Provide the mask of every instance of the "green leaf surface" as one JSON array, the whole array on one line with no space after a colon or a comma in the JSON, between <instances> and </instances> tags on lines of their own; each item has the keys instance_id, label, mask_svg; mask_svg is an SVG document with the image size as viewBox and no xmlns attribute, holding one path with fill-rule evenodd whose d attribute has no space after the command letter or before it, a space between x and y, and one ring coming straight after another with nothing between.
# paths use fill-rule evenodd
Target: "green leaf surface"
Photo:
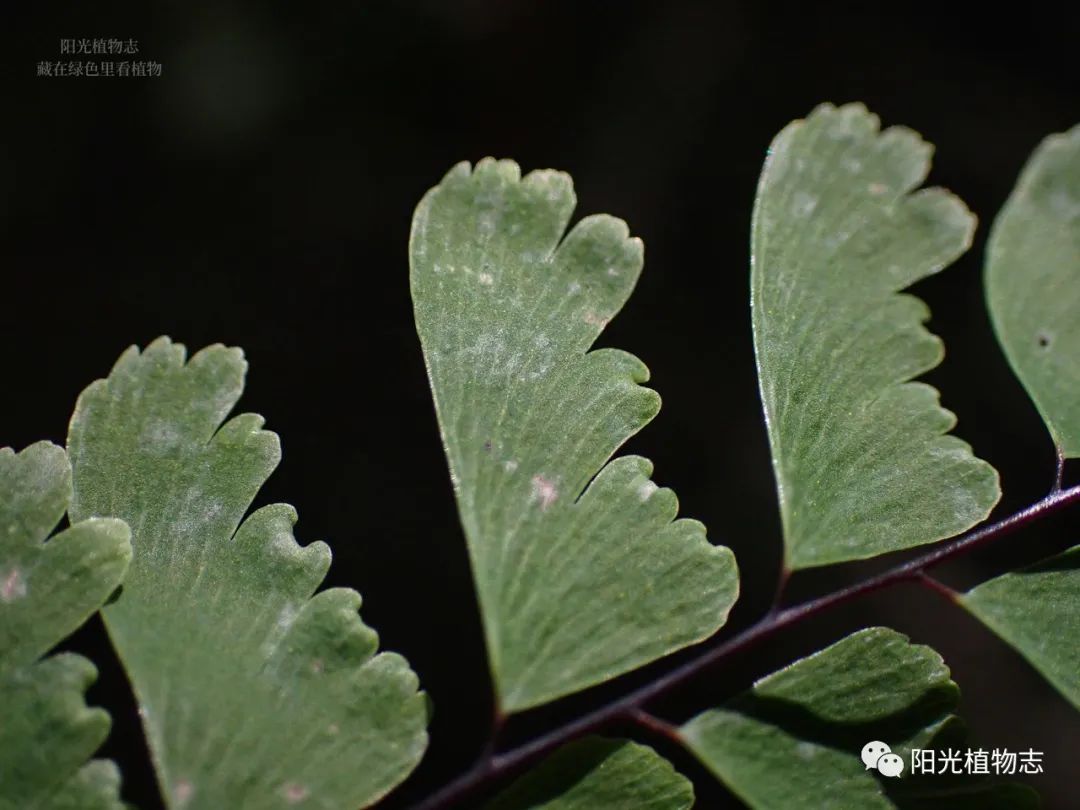
<instances>
[{"instance_id":1,"label":"green leaf surface","mask_svg":"<svg viewBox=\"0 0 1080 810\"><path fill-rule=\"evenodd\" d=\"M1016 649L1064 695L1076 708L1080 709L1080 545L1064 553L1031 567L1003 575L978 586L961 597L961 603L985 624Z\"/></svg>"},{"instance_id":2,"label":"green leaf surface","mask_svg":"<svg viewBox=\"0 0 1080 810\"><path fill-rule=\"evenodd\" d=\"M123 806L119 799L119 775L113 763L99 760L87 761L108 735L110 720L106 711L86 707L83 694L96 677L96 668L86 659L66 652L41 660L46 652L85 622L120 584L132 556L128 527L117 519L89 519L48 538L65 513L72 494L71 468L64 450L48 442L39 442L16 454L9 448L0 449L0 710L0 810L117 810Z\"/></svg>"},{"instance_id":3,"label":"green leaf surface","mask_svg":"<svg viewBox=\"0 0 1080 810\"><path fill-rule=\"evenodd\" d=\"M133 347L120 358L107 380L96 381L82 393L70 426L69 447L74 466L73 518L105 513L124 517L133 528L134 559L121 597L104 610L106 625L133 684L163 793L171 808L352 808L373 803L412 771L426 746L426 706L414 675L400 655L377 652L378 636L358 618L358 593L337 587L314 594L330 564L330 551L323 542L300 547L292 535L296 512L283 503L262 507L243 519L257 492L280 459L277 435L261 430L262 417L245 413L222 423L241 395L246 367L241 351L212 345L185 362L185 348L161 338L141 353Z\"/></svg>"},{"instance_id":4,"label":"green leaf surface","mask_svg":"<svg viewBox=\"0 0 1080 810\"><path fill-rule=\"evenodd\" d=\"M570 178L559 171L535 171L522 178L515 162L484 159L474 169L460 163L418 204L410 243L412 292L417 324L476 583L500 707L506 711L522 710L601 682L711 635L722 625L737 595L737 570L730 550L710 545L700 522L675 518L678 508L675 493L652 484L650 462L628 455L607 463L615 451L658 413L659 397L643 386L649 372L638 359L620 350L588 350L629 296L642 269L643 247L622 221L606 215L586 216L564 235L576 202Z\"/></svg>"},{"instance_id":5,"label":"green leaf surface","mask_svg":"<svg viewBox=\"0 0 1080 810\"><path fill-rule=\"evenodd\" d=\"M1003 806L1023 808L1038 806L1036 796L1022 786L994 784L970 778L910 774L912 748L936 749L957 741L959 726L951 715L960 695L941 657L929 647L910 644L905 636L886 628L868 628L758 681L753 688L720 709L703 712L680 729L683 741L713 773L752 808L785 810L794 807L867 809L905 807L929 809L948 799L957 808ZM866 767L860 758L863 746L873 741L884 742L905 761L905 771L899 779L889 779Z\"/></svg>"},{"instance_id":6,"label":"green leaf surface","mask_svg":"<svg viewBox=\"0 0 1080 810\"><path fill-rule=\"evenodd\" d=\"M944 355L941 341L922 326L930 312L920 300L899 291L945 267L967 249L976 221L959 200L941 189L914 190L927 176L931 148L912 131L896 127L880 132L877 118L860 105L823 106L785 128L773 142L759 182L752 227L752 318L760 384L782 514L786 566L799 569L873 556L950 537L985 519L1001 494L994 468L973 456L968 444L948 434L956 418L939 406L937 390L911 379L937 366Z\"/></svg>"},{"instance_id":7,"label":"green leaf surface","mask_svg":"<svg viewBox=\"0 0 1080 810\"><path fill-rule=\"evenodd\" d=\"M1045 421L1059 450L1068 458L1080 457L1080 318L1080 125L1064 134L1050 136L1036 149L993 227L986 260L986 295L995 331L1009 361Z\"/></svg>"},{"instance_id":8,"label":"green leaf surface","mask_svg":"<svg viewBox=\"0 0 1080 810\"><path fill-rule=\"evenodd\" d=\"M675 771L671 764L648 747L625 740L590 737L565 746L515 783L486 806L485 810L643 810L687 810L694 805L693 787L687 779Z\"/></svg>"}]
</instances>

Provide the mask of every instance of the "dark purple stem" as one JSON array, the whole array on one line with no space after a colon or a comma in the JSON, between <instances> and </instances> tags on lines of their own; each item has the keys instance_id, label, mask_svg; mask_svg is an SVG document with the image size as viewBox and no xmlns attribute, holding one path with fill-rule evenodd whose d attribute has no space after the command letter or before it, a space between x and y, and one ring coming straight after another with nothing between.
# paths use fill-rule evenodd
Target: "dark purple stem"
<instances>
[{"instance_id":1,"label":"dark purple stem","mask_svg":"<svg viewBox=\"0 0 1080 810\"><path fill-rule=\"evenodd\" d=\"M954 590L940 581L923 571L918 573L918 582L930 590L939 594L949 602L956 603L959 598L959 594Z\"/></svg>"},{"instance_id":2,"label":"dark purple stem","mask_svg":"<svg viewBox=\"0 0 1080 810\"><path fill-rule=\"evenodd\" d=\"M973 530L922 555L860 582L786 609L771 610L755 624L626 695L522 745L503 753L486 752L471 769L417 805L412 810L443 810L454 806L492 783L515 775L566 743L619 722L634 721L640 723L647 717L654 723L661 723L643 710L649 703L675 690L720 662L789 626L833 607L900 582L919 581L926 570L1006 535L1048 514L1080 501L1079 485L1066 490L1057 489L1038 502L998 522Z\"/></svg>"},{"instance_id":3,"label":"dark purple stem","mask_svg":"<svg viewBox=\"0 0 1080 810\"><path fill-rule=\"evenodd\" d=\"M630 716L633 721L647 731L675 743L682 742L678 727L661 719L641 708L630 711Z\"/></svg>"}]
</instances>

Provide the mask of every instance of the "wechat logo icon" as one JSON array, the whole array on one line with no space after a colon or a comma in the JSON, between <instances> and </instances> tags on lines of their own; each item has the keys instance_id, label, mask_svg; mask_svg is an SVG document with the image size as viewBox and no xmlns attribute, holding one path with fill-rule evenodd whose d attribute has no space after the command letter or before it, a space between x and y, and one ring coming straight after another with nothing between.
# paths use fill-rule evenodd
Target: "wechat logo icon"
<instances>
[{"instance_id":1,"label":"wechat logo icon","mask_svg":"<svg viewBox=\"0 0 1080 810\"><path fill-rule=\"evenodd\" d=\"M904 761L899 755L892 753L889 745L881 741L871 741L864 745L861 752L861 757L866 770L875 769L882 775L886 777L899 777L904 768Z\"/></svg>"}]
</instances>

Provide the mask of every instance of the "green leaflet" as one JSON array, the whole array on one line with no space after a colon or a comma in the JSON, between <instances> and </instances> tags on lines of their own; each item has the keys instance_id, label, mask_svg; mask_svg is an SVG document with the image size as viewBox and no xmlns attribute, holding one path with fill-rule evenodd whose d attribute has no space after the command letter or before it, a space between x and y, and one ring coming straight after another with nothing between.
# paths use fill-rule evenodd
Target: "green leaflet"
<instances>
[{"instance_id":1,"label":"green leaflet","mask_svg":"<svg viewBox=\"0 0 1080 810\"><path fill-rule=\"evenodd\" d=\"M485 810L635 810L687 810L694 805L694 793L691 783L673 769L670 763L650 748L630 741L591 737L568 744L515 783L486 806Z\"/></svg>"},{"instance_id":2,"label":"green leaflet","mask_svg":"<svg viewBox=\"0 0 1080 810\"><path fill-rule=\"evenodd\" d=\"M875 808L1037 808L1037 797L1023 786L991 783L971 777L914 775L910 772L911 748L935 749L958 746L964 736L952 715L960 694L940 656L928 647L910 644L905 636L886 628L868 628L760 680L753 688L721 709L703 712L680 729L684 742L714 774L754 810L786 810L795 807L871 810ZM865 767L860 757L864 744L881 740L905 761L904 773L900 779L888 779Z\"/></svg>"},{"instance_id":3,"label":"green leaflet","mask_svg":"<svg viewBox=\"0 0 1080 810\"><path fill-rule=\"evenodd\" d=\"M467 540L501 710L519 711L604 681L709 636L723 624L737 594L737 570L730 550L710 545L700 522L677 519L676 496L650 482L651 463L633 455L606 462L622 444L656 415L660 398L643 386L649 372L637 358L615 349L587 350L630 295L642 267L643 247L622 221L605 215L585 217L564 235L576 201L568 175L538 170L522 178L515 162L484 159L474 169L460 163L418 204L410 244L412 292L416 319L458 505Z\"/></svg>"},{"instance_id":4,"label":"green leaflet","mask_svg":"<svg viewBox=\"0 0 1080 810\"><path fill-rule=\"evenodd\" d=\"M133 528L135 554L121 598L104 610L106 625L133 684L163 794L172 808L352 808L373 803L412 771L426 746L426 701L403 657L377 652L378 638L356 615L361 599L353 590L334 588L312 596L328 569L331 553L323 542L300 547L291 534L296 512L283 503L264 507L240 521L281 456L277 435L261 430L263 418L245 413L222 423L241 395L246 368L241 351L212 345L185 362L185 349L162 337L140 354L134 347L123 354L108 377L89 386L80 397L70 426L69 447L74 466L73 519L97 513L123 516Z\"/></svg>"},{"instance_id":5,"label":"green leaflet","mask_svg":"<svg viewBox=\"0 0 1080 810\"><path fill-rule=\"evenodd\" d=\"M1011 365L1035 403L1061 453L1068 458L1080 457L1080 328L1080 125L1065 134L1049 136L1034 152L1009 199L995 221L988 247L986 266L986 295L996 334Z\"/></svg>"},{"instance_id":6,"label":"green leaflet","mask_svg":"<svg viewBox=\"0 0 1080 810\"><path fill-rule=\"evenodd\" d=\"M986 625L1015 648L1076 707L1080 710L1080 545L1032 567L1003 575L980 585L961 597L960 602Z\"/></svg>"},{"instance_id":7,"label":"green leaflet","mask_svg":"<svg viewBox=\"0 0 1080 810\"><path fill-rule=\"evenodd\" d=\"M825 106L785 128L774 140L759 183L752 228L752 315L759 378L781 507L787 567L797 569L862 558L945 539L985 519L1001 494L995 469L972 455L967 444L947 434L956 418L939 406L937 390L911 379L939 364L943 355L942 343L921 325L930 315L922 301L897 292L948 265L968 247L975 221L958 199L937 188L911 193L928 172L931 147L910 130L895 127L878 133L878 119L860 105Z\"/></svg>"},{"instance_id":8,"label":"green leaflet","mask_svg":"<svg viewBox=\"0 0 1080 810\"><path fill-rule=\"evenodd\" d=\"M64 514L72 495L71 468L64 450L48 442L38 442L16 455L9 447L0 449L0 700L0 810L118 810L123 806L119 798L119 774L113 762L88 759L108 735L110 720L104 709L87 709L82 695L96 677L95 667L85 658L64 652L41 660L46 652L85 622L120 584L132 555L128 527L120 520L95 518L81 522L46 540Z\"/></svg>"}]
</instances>

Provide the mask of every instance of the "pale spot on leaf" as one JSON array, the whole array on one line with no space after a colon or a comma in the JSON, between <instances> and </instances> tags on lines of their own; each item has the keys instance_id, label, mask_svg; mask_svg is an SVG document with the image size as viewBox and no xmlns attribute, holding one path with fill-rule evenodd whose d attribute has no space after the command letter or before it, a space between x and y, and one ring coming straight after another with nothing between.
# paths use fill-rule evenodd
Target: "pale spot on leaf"
<instances>
[{"instance_id":1,"label":"pale spot on leaf","mask_svg":"<svg viewBox=\"0 0 1080 810\"><path fill-rule=\"evenodd\" d=\"M273 549L281 555L290 557L295 556L297 549L297 545L293 536L290 531L279 531L274 534L271 543Z\"/></svg>"},{"instance_id":2,"label":"pale spot on leaf","mask_svg":"<svg viewBox=\"0 0 1080 810\"><path fill-rule=\"evenodd\" d=\"M793 195L792 208L792 212L794 216L802 218L811 215L818 205L818 198L812 194L800 190Z\"/></svg>"},{"instance_id":3,"label":"pale spot on leaf","mask_svg":"<svg viewBox=\"0 0 1080 810\"><path fill-rule=\"evenodd\" d=\"M1064 219L1071 219L1080 214L1080 201L1065 188L1057 188L1048 197L1048 205L1053 212Z\"/></svg>"},{"instance_id":4,"label":"pale spot on leaf","mask_svg":"<svg viewBox=\"0 0 1080 810\"><path fill-rule=\"evenodd\" d=\"M298 612L295 606L288 604L280 611L276 624L277 628L282 631L287 630L294 622Z\"/></svg>"},{"instance_id":5,"label":"pale spot on leaf","mask_svg":"<svg viewBox=\"0 0 1080 810\"><path fill-rule=\"evenodd\" d=\"M176 447L181 442L181 434L179 428L171 422L162 419L158 419L149 422L144 429L140 438L143 445L152 452L159 455L165 455Z\"/></svg>"},{"instance_id":6,"label":"pale spot on leaf","mask_svg":"<svg viewBox=\"0 0 1080 810\"><path fill-rule=\"evenodd\" d=\"M297 803L307 798L309 794L308 790L305 786L295 783L289 783L283 786L282 792L287 801L291 803Z\"/></svg>"},{"instance_id":7,"label":"pale spot on leaf","mask_svg":"<svg viewBox=\"0 0 1080 810\"><path fill-rule=\"evenodd\" d=\"M558 497L558 490L554 483L543 476L538 474L532 478L533 495L533 499L539 502L542 511L546 511Z\"/></svg>"},{"instance_id":8,"label":"pale spot on leaf","mask_svg":"<svg viewBox=\"0 0 1080 810\"><path fill-rule=\"evenodd\" d=\"M25 596L27 592L26 584L18 568L13 568L5 578L0 586L0 600L6 603L14 602L14 600Z\"/></svg>"},{"instance_id":9,"label":"pale spot on leaf","mask_svg":"<svg viewBox=\"0 0 1080 810\"><path fill-rule=\"evenodd\" d=\"M194 794L194 787L190 781L186 779L181 779L175 784L174 791L174 798L177 803L183 805L190 801Z\"/></svg>"}]
</instances>

